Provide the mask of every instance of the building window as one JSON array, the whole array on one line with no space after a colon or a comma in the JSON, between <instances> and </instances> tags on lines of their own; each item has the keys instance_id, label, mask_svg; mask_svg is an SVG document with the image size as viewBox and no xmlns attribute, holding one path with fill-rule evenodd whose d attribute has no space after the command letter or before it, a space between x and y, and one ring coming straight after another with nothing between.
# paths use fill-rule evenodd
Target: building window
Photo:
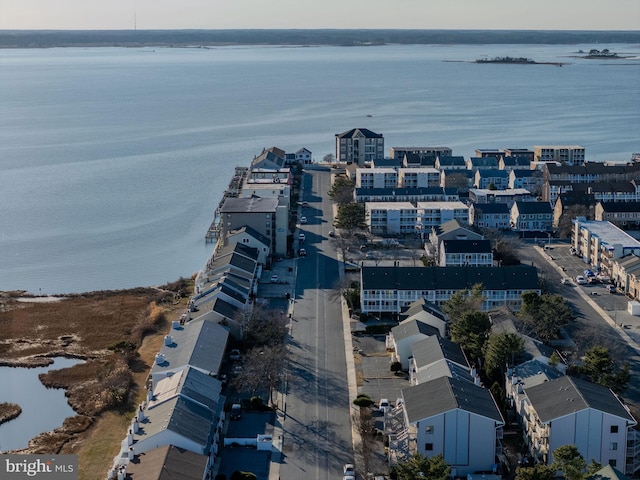
<instances>
[{"instance_id":1,"label":"building window","mask_svg":"<svg viewBox=\"0 0 640 480\"><path fill-rule=\"evenodd\" d=\"M426 426L425 427L425 433L428 434L433 434L433 431L434 427L430 425Z\"/></svg>"},{"instance_id":2,"label":"building window","mask_svg":"<svg viewBox=\"0 0 640 480\"><path fill-rule=\"evenodd\" d=\"M428 451L432 451L433 449L433 443L426 443L425 446L425 450Z\"/></svg>"},{"instance_id":3,"label":"building window","mask_svg":"<svg viewBox=\"0 0 640 480\"><path fill-rule=\"evenodd\" d=\"M610 466L615 467L617 466L617 460L613 459L610 459L608 463L609 463Z\"/></svg>"},{"instance_id":4,"label":"building window","mask_svg":"<svg viewBox=\"0 0 640 480\"><path fill-rule=\"evenodd\" d=\"M618 425L612 425L610 428L610 433L618 433L618 427L619 429Z\"/></svg>"},{"instance_id":5,"label":"building window","mask_svg":"<svg viewBox=\"0 0 640 480\"><path fill-rule=\"evenodd\" d=\"M610 442L609 446L609 450L617 450L618 448L618 443L616 442Z\"/></svg>"}]
</instances>

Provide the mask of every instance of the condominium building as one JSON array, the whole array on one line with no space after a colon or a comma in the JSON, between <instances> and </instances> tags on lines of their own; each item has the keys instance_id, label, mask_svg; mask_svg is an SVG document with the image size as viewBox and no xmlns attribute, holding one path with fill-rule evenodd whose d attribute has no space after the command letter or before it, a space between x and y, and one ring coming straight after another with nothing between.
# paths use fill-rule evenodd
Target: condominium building
<instances>
[{"instance_id":1,"label":"condominium building","mask_svg":"<svg viewBox=\"0 0 640 480\"><path fill-rule=\"evenodd\" d=\"M375 188L393 188L398 186L398 172L393 168L356 168L356 178L355 187L368 189Z\"/></svg>"},{"instance_id":2,"label":"condominium building","mask_svg":"<svg viewBox=\"0 0 640 480\"><path fill-rule=\"evenodd\" d=\"M617 259L629 254L640 255L640 242L610 222L606 221L595 221L588 220L584 217L578 217L573 220L572 245L584 262L593 268L611 276L613 268L613 262Z\"/></svg>"},{"instance_id":3,"label":"condominium building","mask_svg":"<svg viewBox=\"0 0 640 480\"><path fill-rule=\"evenodd\" d=\"M383 135L364 128L356 128L336 135L336 159L340 162L350 164L354 163L360 166L364 166L375 159L384 157L384 140Z\"/></svg>"},{"instance_id":4,"label":"condominium building","mask_svg":"<svg viewBox=\"0 0 640 480\"><path fill-rule=\"evenodd\" d=\"M558 162L570 165L583 165L585 162L585 147L574 145L572 146L534 146L534 161L539 162Z\"/></svg>"}]
</instances>

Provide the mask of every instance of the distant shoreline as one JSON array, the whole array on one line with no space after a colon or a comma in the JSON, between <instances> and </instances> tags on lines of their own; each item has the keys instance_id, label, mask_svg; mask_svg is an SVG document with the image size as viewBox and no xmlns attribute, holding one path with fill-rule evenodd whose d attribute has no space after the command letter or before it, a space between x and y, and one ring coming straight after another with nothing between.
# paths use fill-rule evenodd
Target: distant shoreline
<instances>
[{"instance_id":1,"label":"distant shoreline","mask_svg":"<svg viewBox=\"0 0 640 480\"><path fill-rule=\"evenodd\" d=\"M248 45L291 46L379 46L392 44L471 45L494 44L602 44L640 43L640 31L563 31L541 30L359 30L324 29L304 30L300 29L260 30L237 29L233 30L0 30L0 48L106 47L186 47L206 47Z\"/></svg>"}]
</instances>

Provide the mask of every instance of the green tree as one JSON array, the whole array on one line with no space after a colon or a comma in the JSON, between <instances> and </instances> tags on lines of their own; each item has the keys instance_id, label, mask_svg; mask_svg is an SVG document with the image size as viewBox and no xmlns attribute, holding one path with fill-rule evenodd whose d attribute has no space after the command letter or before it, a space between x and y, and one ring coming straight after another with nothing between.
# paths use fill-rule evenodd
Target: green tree
<instances>
[{"instance_id":1,"label":"green tree","mask_svg":"<svg viewBox=\"0 0 640 480\"><path fill-rule=\"evenodd\" d=\"M492 251L493 251L494 259L500 266L515 266L520 265L521 261L517 253L517 249L512 242L507 241L503 239L497 239L494 244Z\"/></svg>"},{"instance_id":2,"label":"green tree","mask_svg":"<svg viewBox=\"0 0 640 480\"><path fill-rule=\"evenodd\" d=\"M567 480L582 480L585 476L585 471L587 467L587 463L575 445L566 445L559 447L553 451L553 461L552 466L557 470L561 470Z\"/></svg>"},{"instance_id":3,"label":"green tree","mask_svg":"<svg viewBox=\"0 0 640 480\"><path fill-rule=\"evenodd\" d=\"M356 398L353 402L354 404L355 405L361 408L369 408L375 404L375 402L369 395L365 394L358 394Z\"/></svg>"},{"instance_id":4,"label":"green tree","mask_svg":"<svg viewBox=\"0 0 640 480\"><path fill-rule=\"evenodd\" d=\"M482 358L482 354L491 328L491 322L487 314L483 312L470 312L465 314L462 318L451 323L450 329L451 339L460 345L471 362L473 362L477 359Z\"/></svg>"},{"instance_id":5,"label":"green tree","mask_svg":"<svg viewBox=\"0 0 640 480\"><path fill-rule=\"evenodd\" d=\"M331 188L328 193L329 197L334 201L340 205L346 204L352 202L354 198L353 195L355 184L352 180L344 176L337 176Z\"/></svg>"},{"instance_id":6,"label":"green tree","mask_svg":"<svg viewBox=\"0 0 640 480\"><path fill-rule=\"evenodd\" d=\"M611 355L608 348L600 346L594 346L586 352L581 366L572 368L572 373L576 374L585 378L592 382L606 387L611 389L617 393L621 393L625 390L630 379L630 367L628 362L623 365L622 368L618 368Z\"/></svg>"},{"instance_id":7,"label":"green tree","mask_svg":"<svg viewBox=\"0 0 640 480\"><path fill-rule=\"evenodd\" d=\"M568 325L573 317L571 310L568 303L565 298L560 295L554 294L547 294L539 295L535 292L526 292L521 295L522 301L522 307L517 316L522 320L523 324L536 334L539 338L546 342L560 337L560 329Z\"/></svg>"},{"instance_id":8,"label":"green tree","mask_svg":"<svg viewBox=\"0 0 640 480\"><path fill-rule=\"evenodd\" d=\"M428 479L429 480L446 480L450 477L451 471L451 466L446 462L441 454L431 457L426 457L419 453L417 453L407 460L399 462L396 467L397 479L402 480Z\"/></svg>"},{"instance_id":9,"label":"green tree","mask_svg":"<svg viewBox=\"0 0 640 480\"><path fill-rule=\"evenodd\" d=\"M344 203L339 205L335 222L335 226L338 228L351 230L356 229L367 228L364 205L359 203L352 202L350 203Z\"/></svg>"},{"instance_id":10,"label":"green tree","mask_svg":"<svg viewBox=\"0 0 640 480\"><path fill-rule=\"evenodd\" d=\"M484 363L485 373L492 378L498 377L502 380L506 371L506 364L514 365L517 359L524 349L524 340L518 333L500 333L490 335L487 341L484 359Z\"/></svg>"},{"instance_id":11,"label":"green tree","mask_svg":"<svg viewBox=\"0 0 640 480\"><path fill-rule=\"evenodd\" d=\"M554 480L556 470L552 466L548 466L543 464L536 464L531 467L517 467L516 472L515 480Z\"/></svg>"},{"instance_id":12,"label":"green tree","mask_svg":"<svg viewBox=\"0 0 640 480\"><path fill-rule=\"evenodd\" d=\"M451 322L455 322L456 320L461 318L468 313L476 312L482 310L482 304L485 300L483 288L482 284L478 283L473 286L471 290L467 289L461 290L453 294L442 306L443 312L448 315Z\"/></svg>"}]
</instances>

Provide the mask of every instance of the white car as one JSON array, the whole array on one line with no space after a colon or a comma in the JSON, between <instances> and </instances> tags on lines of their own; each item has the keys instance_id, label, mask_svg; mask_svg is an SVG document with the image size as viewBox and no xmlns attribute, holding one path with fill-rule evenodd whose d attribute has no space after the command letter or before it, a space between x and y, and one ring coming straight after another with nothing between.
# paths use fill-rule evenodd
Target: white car
<instances>
[{"instance_id":1,"label":"white car","mask_svg":"<svg viewBox=\"0 0 640 480\"><path fill-rule=\"evenodd\" d=\"M300 233L299 236L299 243L304 243L306 238L304 233Z\"/></svg>"},{"instance_id":2,"label":"white car","mask_svg":"<svg viewBox=\"0 0 640 480\"><path fill-rule=\"evenodd\" d=\"M355 468L353 464L345 464L343 467L343 473L346 479L347 476L353 476L355 479Z\"/></svg>"},{"instance_id":3,"label":"white car","mask_svg":"<svg viewBox=\"0 0 640 480\"><path fill-rule=\"evenodd\" d=\"M391 404L388 399L387 399L382 398L379 404L379 411L386 414L386 413L390 411L392 407Z\"/></svg>"},{"instance_id":4,"label":"white car","mask_svg":"<svg viewBox=\"0 0 640 480\"><path fill-rule=\"evenodd\" d=\"M307 218L306 216L302 216L300 219L300 223L302 224L306 224L307 222Z\"/></svg>"},{"instance_id":5,"label":"white car","mask_svg":"<svg viewBox=\"0 0 640 480\"><path fill-rule=\"evenodd\" d=\"M277 283L279 279L278 275L275 275L275 274L271 276L271 282L273 283Z\"/></svg>"},{"instance_id":6,"label":"white car","mask_svg":"<svg viewBox=\"0 0 640 480\"><path fill-rule=\"evenodd\" d=\"M579 285L585 285L587 282L584 276L579 275L577 276L576 277L576 283Z\"/></svg>"}]
</instances>

